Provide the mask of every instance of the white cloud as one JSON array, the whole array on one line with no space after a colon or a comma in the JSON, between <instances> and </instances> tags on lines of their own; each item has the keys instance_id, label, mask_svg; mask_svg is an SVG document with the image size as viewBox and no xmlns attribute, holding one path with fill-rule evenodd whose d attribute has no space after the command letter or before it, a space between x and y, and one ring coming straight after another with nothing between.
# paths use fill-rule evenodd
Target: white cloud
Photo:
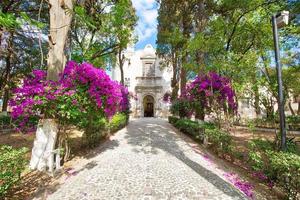
<instances>
[{"instance_id":1,"label":"white cloud","mask_svg":"<svg viewBox=\"0 0 300 200\"><path fill-rule=\"evenodd\" d=\"M143 16L145 21L147 24L156 25L157 19L158 14L156 9L152 9L154 10L149 10L145 11Z\"/></svg>"},{"instance_id":2,"label":"white cloud","mask_svg":"<svg viewBox=\"0 0 300 200\"><path fill-rule=\"evenodd\" d=\"M158 17L156 2L155 0L132 0L133 6L135 7L137 14L139 18L138 24L135 31L139 39L139 43L145 41L157 33L157 15Z\"/></svg>"}]
</instances>

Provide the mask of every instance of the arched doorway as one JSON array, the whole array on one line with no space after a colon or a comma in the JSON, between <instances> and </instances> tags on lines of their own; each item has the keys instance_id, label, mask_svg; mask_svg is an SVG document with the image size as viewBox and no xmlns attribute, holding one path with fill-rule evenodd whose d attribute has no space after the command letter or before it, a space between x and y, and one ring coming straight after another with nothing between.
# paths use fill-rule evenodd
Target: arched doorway
<instances>
[{"instance_id":1,"label":"arched doorway","mask_svg":"<svg viewBox=\"0 0 300 200\"><path fill-rule=\"evenodd\" d=\"M154 117L154 98L150 95L148 95L144 97L143 102L144 113L144 117Z\"/></svg>"}]
</instances>

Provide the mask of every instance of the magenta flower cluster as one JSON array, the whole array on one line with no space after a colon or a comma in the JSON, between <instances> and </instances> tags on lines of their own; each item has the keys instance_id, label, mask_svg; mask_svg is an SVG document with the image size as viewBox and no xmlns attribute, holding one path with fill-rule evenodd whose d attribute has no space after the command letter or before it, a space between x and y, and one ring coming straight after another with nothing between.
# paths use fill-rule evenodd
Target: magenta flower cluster
<instances>
[{"instance_id":1,"label":"magenta flower cluster","mask_svg":"<svg viewBox=\"0 0 300 200\"><path fill-rule=\"evenodd\" d=\"M243 181L239 178L237 174L233 173L225 173L224 176L228 181L232 183L235 187L245 194L245 195L251 199L254 199L254 192L253 194L254 185L251 184L251 183L244 181Z\"/></svg>"},{"instance_id":2,"label":"magenta flower cluster","mask_svg":"<svg viewBox=\"0 0 300 200\"><path fill-rule=\"evenodd\" d=\"M60 82L63 88L67 88L70 92L75 91L79 84L80 85L87 86L87 91L89 95L91 101L95 103L98 109L104 110L105 114L109 117L113 116L116 112L121 111L127 110L129 106L128 95L128 90L123 86L117 82L110 79L110 78L103 69L96 68L91 64L87 63L79 64L73 61L69 61L66 66Z\"/></svg>"},{"instance_id":3,"label":"magenta flower cluster","mask_svg":"<svg viewBox=\"0 0 300 200\"><path fill-rule=\"evenodd\" d=\"M261 171L256 171L252 173L252 176L259 179L260 181L267 182L268 187L271 189L274 187L274 182L265 174Z\"/></svg>"},{"instance_id":4,"label":"magenta flower cluster","mask_svg":"<svg viewBox=\"0 0 300 200\"><path fill-rule=\"evenodd\" d=\"M166 92L163 97L163 101L166 103L170 103L171 101L171 93L170 92Z\"/></svg>"},{"instance_id":5,"label":"magenta flower cluster","mask_svg":"<svg viewBox=\"0 0 300 200\"><path fill-rule=\"evenodd\" d=\"M214 101L219 105L223 105L225 104L234 111L238 108L235 99L235 93L232 87L230 79L226 77L220 75L214 72L209 72L208 74L198 75L194 81L187 85L186 90L182 95L189 100L193 102L197 101L197 102L201 103L204 108L213 106L212 105Z\"/></svg>"},{"instance_id":6,"label":"magenta flower cluster","mask_svg":"<svg viewBox=\"0 0 300 200\"><path fill-rule=\"evenodd\" d=\"M63 104L66 99L71 99L73 106L77 106L82 112L86 109L80 106L82 99L89 99L85 104L89 105L98 110L103 111L104 115L109 118L117 112L125 111L129 109L128 89L117 82L110 79L110 78L103 69L96 68L92 65L88 63L79 64L73 61L67 63L64 71L60 76L60 80L56 82L52 81L46 80L46 72L41 70L34 70L31 75L24 79L22 86L14 90L14 98L10 101L10 105L12 108L12 117L15 119L19 119L21 127L26 126L31 116L36 116L40 118L45 117L56 117L60 114L59 105ZM82 98L79 94L83 94L86 96ZM66 97L63 100L62 97Z\"/></svg>"}]
</instances>

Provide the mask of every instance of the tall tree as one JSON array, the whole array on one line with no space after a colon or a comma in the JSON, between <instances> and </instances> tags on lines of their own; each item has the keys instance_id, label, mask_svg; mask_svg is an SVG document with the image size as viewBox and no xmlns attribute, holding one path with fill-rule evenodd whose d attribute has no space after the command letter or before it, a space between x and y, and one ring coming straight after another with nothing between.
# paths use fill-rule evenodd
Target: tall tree
<instances>
[{"instance_id":1,"label":"tall tree","mask_svg":"<svg viewBox=\"0 0 300 200\"><path fill-rule=\"evenodd\" d=\"M121 79L120 81L123 86L124 84L124 71L123 67L126 60L125 56L124 56L123 52L127 47L127 46L135 40L133 36L133 31L137 21L137 17L136 16L135 11L132 5L131 0L121 0L113 7L112 11L113 19L112 23L115 28L116 41L118 44L118 48L117 52L118 58L118 64L121 74Z\"/></svg>"},{"instance_id":2,"label":"tall tree","mask_svg":"<svg viewBox=\"0 0 300 200\"><path fill-rule=\"evenodd\" d=\"M84 61L88 61L99 67L107 67L108 64L115 63L118 52L122 52L122 51L132 39L132 33L137 20L135 11L130 0L125 0L115 1L105 0L100 2L92 1L78 1L75 7L74 12L73 28L71 36L72 42L72 58L79 62Z\"/></svg>"},{"instance_id":3,"label":"tall tree","mask_svg":"<svg viewBox=\"0 0 300 200\"><path fill-rule=\"evenodd\" d=\"M47 62L48 67L47 74L47 79L57 81L59 78L59 74L62 73L67 60L65 53L65 47L68 37L68 33L70 29L72 18L71 12L73 9L73 0L49 0L49 4L50 8L49 10L50 18L50 24L49 45L49 49Z\"/></svg>"},{"instance_id":4,"label":"tall tree","mask_svg":"<svg viewBox=\"0 0 300 200\"><path fill-rule=\"evenodd\" d=\"M38 38L36 34L44 28L43 24L47 19L47 15L43 14L47 8L45 4L40 4L40 1L36 0L24 1L26 0L16 1L2 1L0 7L0 41L0 93L3 93L3 102L2 110L7 111L7 104L11 88L19 81L19 77L30 72L33 67L42 67L40 57L40 49L46 52L45 47L46 40L40 39L40 48L38 47ZM41 20L38 20L38 14L40 12Z\"/></svg>"},{"instance_id":5,"label":"tall tree","mask_svg":"<svg viewBox=\"0 0 300 200\"><path fill-rule=\"evenodd\" d=\"M157 44L158 48L157 52L159 56L166 60L170 64L172 65L173 74L171 86L172 86L172 99L176 98L179 86L182 94L185 88L187 73L186 75L186 70L184 67L188 62L188 52L186 47L188 41L190 37L192 27L191 12L193 5L191 2L178 0L176 1L165 0L160 2L160 7L158 13L158 33Z\"/></svg>"}]
</instances>

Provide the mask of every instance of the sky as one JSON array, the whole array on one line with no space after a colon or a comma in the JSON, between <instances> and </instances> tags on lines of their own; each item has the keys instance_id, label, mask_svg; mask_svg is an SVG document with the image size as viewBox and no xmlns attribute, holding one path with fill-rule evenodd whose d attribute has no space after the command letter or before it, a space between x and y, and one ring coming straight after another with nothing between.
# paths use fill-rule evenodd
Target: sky
<instances>
[{"instance_id":1,"label":"sky","mask_svg":"<svg viewBox=\"0 0 300 200\"><path fill-rule=\"evenodd\" d=\"M135 33L138 37L138 41L135 46L135 49L142 49L144 48L146 44L150 44L154 47L156 47L157 29L157 18L158 12L157 14L158 7L156 1L157 0L132 0L133 5L139 18L137 25L135 29Z\"/></svg>"}]
</instances>

